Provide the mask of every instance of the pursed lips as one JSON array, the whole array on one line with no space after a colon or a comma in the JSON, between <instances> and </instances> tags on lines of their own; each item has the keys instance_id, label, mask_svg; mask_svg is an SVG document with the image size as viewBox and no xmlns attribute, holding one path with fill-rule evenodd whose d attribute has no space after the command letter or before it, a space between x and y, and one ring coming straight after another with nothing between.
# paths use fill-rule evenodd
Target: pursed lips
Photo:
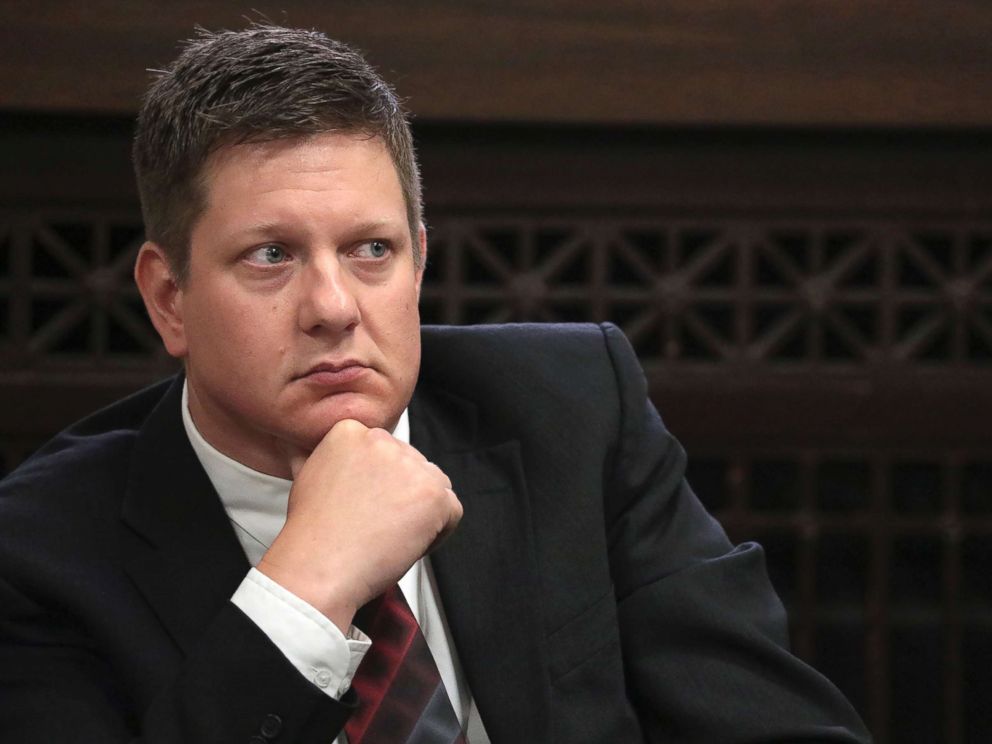
<instances>
[{"instance_id":1,"label":"pursed lips","mask_svg":"<svg viewBox=\"0 0 992 744\"><path fill-rule=\"evenodd\" d=\"M356 379L372 369L372 368L356 360L349 360L337 362L325 362L315 365L297 379L320 385L333 386L345 384Z\"/></svg>"}]
</instances>

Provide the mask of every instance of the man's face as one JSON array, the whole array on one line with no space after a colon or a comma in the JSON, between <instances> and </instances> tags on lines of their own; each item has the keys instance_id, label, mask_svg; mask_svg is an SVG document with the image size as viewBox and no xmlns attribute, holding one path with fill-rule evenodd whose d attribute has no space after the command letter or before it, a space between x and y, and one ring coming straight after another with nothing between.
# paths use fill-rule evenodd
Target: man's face
<instances>
[{"instance_id":1,"label":"man's face","mask_svg":"<svg viewBox=\"0 0 992 744\"><path fill-rule=\"evenodd\" d=\"M290 459L309 453L336 422L350 417L370 427L393 428L412 394L420 363L418 300L422 270L415 269L414 250L423 250L423 230L413 246L401 186L388 152L380 139L344 134L324 134L302 139L226 147L212 156L206 169L207 206L192 230L190 271L186 282L176 293L175 308L181 317L182 337L169 351L185 359L192 417L201 433L222 452L256 469L286 477Z\"/></svg>"}]
</instances>

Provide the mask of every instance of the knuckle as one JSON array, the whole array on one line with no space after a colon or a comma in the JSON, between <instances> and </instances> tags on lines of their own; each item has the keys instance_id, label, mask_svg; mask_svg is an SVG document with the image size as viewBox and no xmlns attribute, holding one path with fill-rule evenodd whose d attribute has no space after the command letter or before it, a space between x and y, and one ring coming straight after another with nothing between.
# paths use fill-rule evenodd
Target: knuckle
<instances>
[{"instance_id":1,"label":"knuckle","mask_svg":"<svg viewBox=\"0 0 992 744\"><path fill-rule=\"evenodd\" d=\"M331 432L339 436L354 436L362 432L365 428L361 423L353 419L342 419L332 427Z\"/></svg>"},{"instance_id":2,"label":"knuckle","mask_svg":"<svg viewBox=\"0 0 992 744\"><path fill-rule=\"evenodd\" d=\"M431 480L424 479L423 486L424 496L429 499L433 510L445 510L447 498L444 490L440 488Z\"/></svg>"},{"instance_id":3,"label":"knuckle","mask_svg":"<svg viewBox=\"0 0 992 744\"><path fill-rule=\"evenodd\" d=\"M363 441L363 445L367 447L373 458L381 458L391 456L396 456L390 454L395 452L395 441L389 433L379 429L372 429L367 431L367 434Z\"/></svg>"},{"instance_id":4,"label":"knuckle","mask_svg":"<svg viewBox=\"0 0 992 744\"><path fill-rule=\"evenodd\" d=\"M436 482L440 483L445 488L451 488L451 483L450 479L444 471L440 469L437 465L431 462L427 462L426 465Z\"/></svg>"},{"instance_id":5,"label":"knuckle","mask_svg":"<svg viewBox=\"0 0 992 744\"><path fill-rule=\"evenodd\" d=\"M374 448L381 453L388 452L396 452L398 443L388 431L376 428L368 430L368 435L367 442L370 447Z\"/></svg>"}]
</instances>

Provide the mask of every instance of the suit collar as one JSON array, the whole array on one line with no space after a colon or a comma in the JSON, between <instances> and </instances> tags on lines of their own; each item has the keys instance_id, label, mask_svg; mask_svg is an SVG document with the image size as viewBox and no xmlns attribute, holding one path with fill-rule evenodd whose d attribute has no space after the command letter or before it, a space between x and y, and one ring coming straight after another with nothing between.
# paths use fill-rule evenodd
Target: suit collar
<instances>
[{"instance_id":1,"label":"suit collar","mask_svg":"<svg viewBox=\"0 0 992 744\"><path fill-rule=\"evenodd\" d=\"M480 444L475 405L443 393L431 392L421 384L411 403L411 443L449 476L465 510L459 528L430 556L448 622L471 691L489 736L494 742L518 740L520 730L536 741L550 741L550 690L544 645L529 503L518 441Z\"/></svg>"},{"instance_id":2,"label":"suit collar","mask_svg":"<svg viewBox=\"0 0 992 744\"><path fill-rule=\"evenodd\" d=\"M247 573L249 565L221 504L190 444L182 425L180 408L182 376L174 380L139 432L134 446L122 511L122 519L130 529L125 535L125 567L134 582L180 647L187 653L210 621L222 608Z\"/></svg>"}]
</instances>

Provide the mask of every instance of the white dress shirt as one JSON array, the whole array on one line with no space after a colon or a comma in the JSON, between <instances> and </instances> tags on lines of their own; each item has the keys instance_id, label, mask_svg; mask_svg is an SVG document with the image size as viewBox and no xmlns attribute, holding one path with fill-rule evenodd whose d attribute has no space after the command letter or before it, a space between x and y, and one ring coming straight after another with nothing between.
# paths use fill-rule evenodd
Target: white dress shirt
<instances>
[{"instance_id":1,"label":"white dress shirt","mask_svg":"<svg viewBox=\"0 0 992 744\"><path fill-rule=\"evenodd\" d=\"M319 611L254 568L284 525L292 481L272 476L253 470L218 451L201 436L188 410L188 392L184 382L182 402L183 423L191 444L223 504L252 568L232 597L232 602L259 626L295 667L312 683L334 698L340 698L350 687L353 676L371 643L367 636L353 625L346 634ZM425 557L415 563L399 581L399 586L419 624L434 658L458 719L471 744L489 744L461 669L441 605L429 559ZM398 440L409 443L409 411L404 410L393 434ZM346 744L343 732L334 744Z\"/></svg>"}]
</instances>

